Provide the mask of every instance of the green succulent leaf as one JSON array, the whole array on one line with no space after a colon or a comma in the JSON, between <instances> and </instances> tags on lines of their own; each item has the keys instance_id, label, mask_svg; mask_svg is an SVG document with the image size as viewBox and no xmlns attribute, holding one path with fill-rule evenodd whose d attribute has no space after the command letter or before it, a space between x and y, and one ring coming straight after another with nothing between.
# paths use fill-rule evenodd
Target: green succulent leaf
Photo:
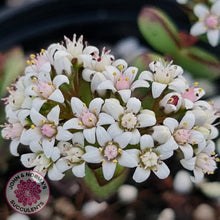
<instances>
[{"instance_id":1,"label":"green succulent leaf","mask_svg":"<svg viewBox=\"0 0 220 220\"><path fill-rule=\"evenodd\" d=\"M116 192L119 187L123 184L127 176L128 172L129 171L125 168L119 165L117 165L114 177L110 180L109 181L105 180L101 168L96 169L92 169L86 165L84 181L85 183L89 188L92 194L99 200L107 199L110 196Z\"/></svg>"},{"instance_id":2,"label":"green succulent leaf","mask_svg":"<svg viewBox=\"0 0 220 220\"><path fill-rule=\"evenodd\" d=\"M147 41L153 48L162 53L167 54L174 54L178 52L180 45L179 46L179 41L178 30L177 29L169 18L169 17L164 14L163 12L156 8L150 7L146 7L142 9L138 18L138 22L139 28L142 34Z\"/></svg>"},{"instance_id":3,"label":"green succulent leaf","mask_svg":"<svg viewBox=\"0 0 220 220\"><path fill-rule=\"evenodd\" d=\"M204 50L197 47L188 47L188 48L180 50L178 54L175 55L174 59L176 64L180 65L186 70L192 74L196 77L202 77L207 78L211 80L216 78L216 77L220 76L220 63L218 59L213 55Z\"/></svg>"},{"instance_id":4,"label":"green succulent leaf","mask_svg":"<svg viewBox=\"0 0 220 220\"><path fill-rule=\"evenodd\" d=\"M1 76L0 87L0 95L1 97L5 96L7 91L7 87L10 86L11 83L14 82L17 77L24 69L24 56L23 52L21 48L14 48L6 54L6 57L4 65Z\"/></svg>"}]
</instances>

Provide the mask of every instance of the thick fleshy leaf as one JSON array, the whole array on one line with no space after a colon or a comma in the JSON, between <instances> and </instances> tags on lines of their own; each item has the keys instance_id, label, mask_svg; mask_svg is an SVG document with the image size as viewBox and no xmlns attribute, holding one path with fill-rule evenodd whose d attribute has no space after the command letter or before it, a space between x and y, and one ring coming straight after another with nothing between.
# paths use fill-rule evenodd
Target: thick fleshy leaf
<instances>
[{"instance_id":1,"label":"thick fleshy leaf","mask_svg":"<svg viewBox=\"0 0 220 220\"><path fill-rule=\"evenodd\" d=\"M153 48L163 53L168 54L174 54L178 51L179 47L178 36L178 32L175 26L174 25L167 16L158 9L151 7L146 7L141 10L138 20L138 23L140 30L147 41Z\"/></svg>"}]
</instances>

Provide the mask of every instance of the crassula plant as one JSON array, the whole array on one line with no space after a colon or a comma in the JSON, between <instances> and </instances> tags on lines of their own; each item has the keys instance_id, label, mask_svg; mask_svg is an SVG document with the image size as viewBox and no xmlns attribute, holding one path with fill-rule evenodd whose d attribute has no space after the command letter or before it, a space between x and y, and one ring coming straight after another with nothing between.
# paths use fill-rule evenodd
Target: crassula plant
<instances>
[{"instance_id":1,"label":"crassula plant","mask_svg":"<svg viewBox=\"0 0 220 220\"><path fill-rule=\"evenodd\" d=\"M218 159L215 153L215 144L213 140L218 136L218 131L214 124L219 115L213 104L201 99L205 92L197 83L190 85L184 77L182 67L163 60L155 60L149 63L149 68L141 72L134 66L129 66L124 59L115 59L110 50L102 49L101 54L98 48L84 43L82 35L77 39L75 34L71 40L65 36L65 43L55 43L39 53L30 55L25 71L8 90L10 95L4 99L7 122L2 130L2 136L6 139L11 139L10 150L12 155L17 156L21 155L21 161L24 166L37 171L44 175L48 174L50 180L61 180L70 169L73 175L83 179L97 197L106 197L122 184L128 173L128 168L133 168L133 180L138 183L146 181L150 175L154 174L161 179L167 178L170 174L170 169L166 163L167 159L173 156L177 157L184 168L193 172L192 180L197 183L203 179L204 174L212 174L217 167L216 163ZM29 150L27 154L27 145Z\"/></svg>"}]
</instances>

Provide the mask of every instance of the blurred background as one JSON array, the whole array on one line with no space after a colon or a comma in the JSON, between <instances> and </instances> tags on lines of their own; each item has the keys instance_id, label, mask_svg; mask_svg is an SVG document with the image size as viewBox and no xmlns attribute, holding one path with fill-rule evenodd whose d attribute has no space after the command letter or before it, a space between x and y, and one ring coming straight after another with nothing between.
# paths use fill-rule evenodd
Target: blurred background
<instances>
[{"instance_id":1,"label":"blurred background","mask_svg":"<svg viewBox=\"0 0 220 220\"><path fill-rule=\"evenodd\" d=\"M132 63L140 54L153 50L152 45L148 44L142 35L137 24L137 19L141 10L145 6L151 6L160 8L168 14L180 30L189 31L190 27L189 19L174 0L147 0L143 1L137 0L133 1L123 0L118 1L108 0L104 1L79 0L6 0L0 2L0 75L1 83L0 90L1 98L7 96L7 88L25 68L26 58L29 54L39 52L42 47L46 49L49 44L62 41L64 34L71 39L74 32L78 36L83 35L85 41L100 48L105 46L112 51L116 58L121 57ZM10 177L17 172L25 169L22 165L19 158L11 156L8 149L9 141L0 140L0 219L15 220L31 219L48 220L72 219L83 220L91 219L98 220L107 219L144 220L191 220L220 220L220 173L218 169L215 174L209 176L206 182L196 185L192 184L190 180L190 173L183 171L178 162L173 159L168 161L172 173L169 178L161 181L152 175L148 181L141 184L134 183L130 175L118 192L105 201L96 200L85 187L81 180L67 175L62 181L56 182L49 181L51 192L49 203L41 212L30 216L26 216L15 213L8 205L5 198L5 186ZM205 78L197 79L202 87L207 91L206 98L216 101L216 105L220 108L219 89L219 76L214 82ZM220 47L212 48L203 42L197 43L214 54L219 60L220 54ZM2 101L0 108L0 124L4 124L4 106ZM188 72L188 78L193 81L193 77ZM220 141L216 139L218 148L220 148Z\"/></svg>"}]
</instances>

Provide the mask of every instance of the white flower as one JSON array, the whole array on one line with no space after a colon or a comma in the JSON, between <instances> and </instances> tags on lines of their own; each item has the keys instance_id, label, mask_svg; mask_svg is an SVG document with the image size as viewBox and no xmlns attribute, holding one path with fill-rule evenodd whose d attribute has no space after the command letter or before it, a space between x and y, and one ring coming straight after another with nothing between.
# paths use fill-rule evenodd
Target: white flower
<instances>
[{"instance_id":1,"label":"white flower","mask_svg":"<svg viewBox=\"0 0 220 220\"><path fill-rule=\"evenodd\" d=\"M219 133L218 129L216 128L214 124L212 124L216 119L220 117L220 114L219 114L217 109L214 107L213 103L209 103L205 101L197 101L194 105L194 107L192 111L194 113L195 117L195 125L197 126L197 130L201 132L207 140L208 139L213 139L217 137Z\"/></svg>"},{"instance_id":2,"label":"white flower","mask_svg":"<svg viewBox=\"0 0 220 220\"><path fill-rule=\"evenodd\" d=\"M125 108L121 106L118 100L116 99L107 99L105 100L105 104L103 106L103 111L104 111L110 115L115 119L115 122L109 126L108 131L111 135L112 137L116 137L116 136L121 134L124 132L130 134L131 138L129 143L131 144L135 144L139 143L140 135L138 128L143 128L153 126L156 122L155 113L152 111L146 109L142 110L141 109L141 104L140 100L134 97L133 97L128 100L128 101Z\"/></svg>"},{"instance_id":3,"label":"white flower","mask_svg":"<svg viewBox=\"0 0 220 220\"><path fill-rule=\"evenodd\" d=\"M208 141L206 146L201 152L197 153L195 157L188 159L183 159L180 161L183 167L189 170L192 170L194 174L194 176L192 179L192 181L196 182L200 182L203 178L205 173L209 174L213 174L215 169L217 168L216 163L216 161L219 161L219 157L218 159L216 154L215 156L214 149L215 151L215 146L214 142L210 141Z\"/></svg>"},{"instance_id":4,"label":"white flower","mask_svg":"<svg viewBox=\"0 0 220 220\"><path fill-rule=\"evenodd\" d=\"M159 105L161 109L164 113L169 114L174 113L178 111L182 105L183 100L182 99L181 95L179 93L173 92L171 93L169 93L166 95L164 97L160 102Z\"/></svg>"},{"instance_id":5,"label":"white flower","mask_svg":"<svg viewBox=\"0 0 220 220\"><path fill-rule=\"evenodd\" d=\"M74 113L75 117L65 122L63 126L64 129L70 129L83 130L83 134L86 140L90 143L94 144L96 140L95 136L97 127L103 125L111 124L115 122L113 118L109 115L100 111L104 102L102 98L96 98L91 101L88 109L85 105L79 98L73 97L72 97L71 101L71 105L73 113Z\"/></svg>"},{"instance_id":6,"label":"white flower","mask_svg":"<svg viewBox=\"0 0 220 220\"><path fill-rule=\"evenodd\" d=\"M106 180L110 180L113 176L116 168L117 163L118 163L122 166L127 167L133 167L137 166L137 162L131 153L136 150L135 149L131 150L123 150L129 143L129 142L131 138L130 134L128 132L124 132L124 133L114 138L112 138L110 134L102 127L97 127L97 140L100 147L98 148L93 146L89 146L89 145L85 147L86 152L82 157L83 159L89 163L101 163L102 161L102 169L104 177Z\"/></svg>"},{"instance_id":7,"label":"white flower","mask_svg":"<svg viewBox=\"0 0 220 220\"><path fill-rule=\"evenodd\" d=\"M29 115L29 111L28 110L24 111L22 111L19 113L15 112L10 109L7 111L7 115L9 124L5 124L4 127L1 132L3 138L7 139L11 139L10 148L10 153L15 156L19 156L18 152L17 151L18 146L20 143L20 139L23 133L24 131L25 133L25 128L24 128L26 124L25 118Z\"/></svg>"},{"instance_id":8,"label":"white flower","mask_svg":"<svg viewBox=\"0 0 220 220\"><path fill-rule=\"evenodd\" d=\"M66 48L58 43L51 44L45 52L45 54L50 62L50 64L54 66L55 69L57 74L60 74L67 73L69 76L72 72L72 67L71 58L71 54L67 52Z\"/></svg>"},{"instance_id":9,"label":"white flower","mask_svg":"<svg viewBox=\"0 0 220 220\"><path fill-rule=\"evenodd\" d=\"M24 166L28 168L30 168L34 167L34 171L41 173L44 177L48 171L48 177L52 180L58 180L62 179L64 175L58 170L55 164L55 161L60 157L60 153L57 147L55 147L51 155L49 158L44 154L43 149L39 148L36 152L35 150L34 153L29 153L21 155L21 161Z\"/></svg>"},{"instance_id":10,"label":"white flower","mask_svg":"<svg viewBox=\"0 0 220 220\"><path fill-rule=\"evenodd\" d=\"M97 86L97 90L106 90L108 89L113 91L114 93L117 92L119 93L121 97L124 102L127 102L128 98L130 98L131 94L131 92L140 87L144 87L148 88L149 87L149 83L147 81L140 79L135 80L138 70L136 67L130 67L123 71L123 72L119 69L114 66L107 66L105 71L103 73L106 79Z\"/></svg>"},{"instance_id":11,"label":"white flower","mask_svg":"<svg viewBox=\"0 0 220 220\"><path fill-rule=\"evenodd\" d=\"M181 94L181 95L183 99L183 104L186 109L192 109L194 105L194 103L198 100L203 96L205 95L205 91L201 88L190 87L186 89L186 91ZM199 83L195 82L194 84L195 86Z\"/></svg>"},{"instance_id":12,"label":"white flower","mask_svg":"<svg viewBox=\"0 0 220 220\"><path fill-rule=\"evenodd\" d=\"M71 56L71 60L76 59L77 63L80 64L82 63L82 61L80 57L81 54L82 56L83 50L83 46L84 48L83 41L83 36L81 35L78 39L77 41L76 38L76 34L73 35L73 39L72 41L68 38L65 36L64 37L66 44L67 51Z\"/></svg>"},{"instance_id":13,"label":"white flower","mask_svg":"<svg viewBox=\"0 0 220 220\"><path fill-rule=\"evenodd\" d=\"M82 160L82 156L85 152L84 147L84 138L82 133L80 132L76 132L78 133L74 133L72 137L72 143L66 142L59 142L57 146L62 156L56 163L57 168L62 172L62 173L71 168L74 175L78 177L84 177L85 175L85 163L83 159Z\"/></svg>"},{"instance_id":14,"label":"white flower","mask_svg":"<svg viewBox=\"0 0 220 220\"><path fill-rule=\"evenodd\" d=\"M153 98L158 98L167 87L170 89L175 90L173 91L181 92L185 91L186 85L186 80L183 78L182 73L183 75L183 70L180 66L174 65L172 65L172 60L168 65L164 64L160 61L154 61L149 64L149 67L152 72L148 71L144 71L140 74L139 79L147 80L148 81L152 81L152 92Z\"/></svg>"},{"instance_id":15,"label":"white flower","mask_svg":"<svg viewBox=\"0 0 220 220\"><path fill-rule=\"evenodd\" d=\"M210 44L211 45L214 47L218 45L220 33L220 0L217 0L211 7L211 9L209 9L206 5L202 4L197 4L194 8L194 13L199 19L199 21L194 24L191 28L190 33L195 36L201 35L205 33L207 33L207 37Z\"/></svg>"},{"instance_id":16,"label":"white flower","mask_svg":"<svg viewBox=\"0 0 220 220\"><path fill-rule=\"evenodd\" d=\"M152 130L152 134L151 134L153 139L158 142L158 143L163 144L170 140L171 136L171 133L168 127L163 125L157 125L153 127Z\"/></svg>"},{"instance_id":17,"label":"white flower","mask_svg":"<svg viewBox=\"0 0 220 220\"><path fill-rule=\"evenodd\" d=\"M55 140L57 135L61 136L66 136L65 130L59 130L58 126L59 122L60 107L58 105L51 109L51 110L46 117L42 115L34 109L31 109L30 116L30 118L32 122L32 124L29 129L22 133L21 140L20 138L21 143L26 145L30 145L31 150L35 152L37 148L39 150L42 146L45 155L49 158L52 154L54 149Z\"/></svg>"},{"instance_id":18,"label":"white flower","mask_svg":"<svg viewBox=\"0 0 220 220\"><path fill-rule=\"evenodd\" d=\"M27 96L35 97L34 98L33 103L32 103L35 108L39 110L42 105L42 104L46 102L47 100L51 100L59 103L63 103L64 101L64 97L60 89L59 88L62 84L66 83L69 84L69 79L64 75L58 75L53 78L53 81L51 78L50 73L40 73L36 76L31 76L31 82L29 82L29 86L26 88L25 92ZM30 78L28 74L27 78Z\"/></svg>"},{"instance_id":19,"label":"white flower","mask_svg":"<svg viewBox=\"0 0 220 220\"><path fill-rule=\"evenodd\" d=\"M142 135L140 141L140 150L137 151L136 157L138 161L138 165L133 175L133 179L137 182L142 182L146 180L150 175L151 171L155 173L158 178L163 179L167 177L169 175L170 171L166 164L162 161L172 156L173 149L168 144L166 151L161 150L164 148L156 147L154 146L154 142L153 138L149 135Z\"/></svg>"},{"instance_id":20,"label":"white flower","mask_svg":"<svg viewBox=\"0 0 220 220\"><path fill-rule=\"evenodd\" d=\"M184 116L180 122L180 124L176 119L172 118L166 118L163 123L168 127L173 135L175 141L178 145L180 150L183 152L185 160L193 157L193 148L195 147L197 148L197 152L201 152L205 146L206 142L204 137L202 133L196 130L195 125L195 119L194 114L190 111L188 111Z\"/></svg>"}]
</instances>

